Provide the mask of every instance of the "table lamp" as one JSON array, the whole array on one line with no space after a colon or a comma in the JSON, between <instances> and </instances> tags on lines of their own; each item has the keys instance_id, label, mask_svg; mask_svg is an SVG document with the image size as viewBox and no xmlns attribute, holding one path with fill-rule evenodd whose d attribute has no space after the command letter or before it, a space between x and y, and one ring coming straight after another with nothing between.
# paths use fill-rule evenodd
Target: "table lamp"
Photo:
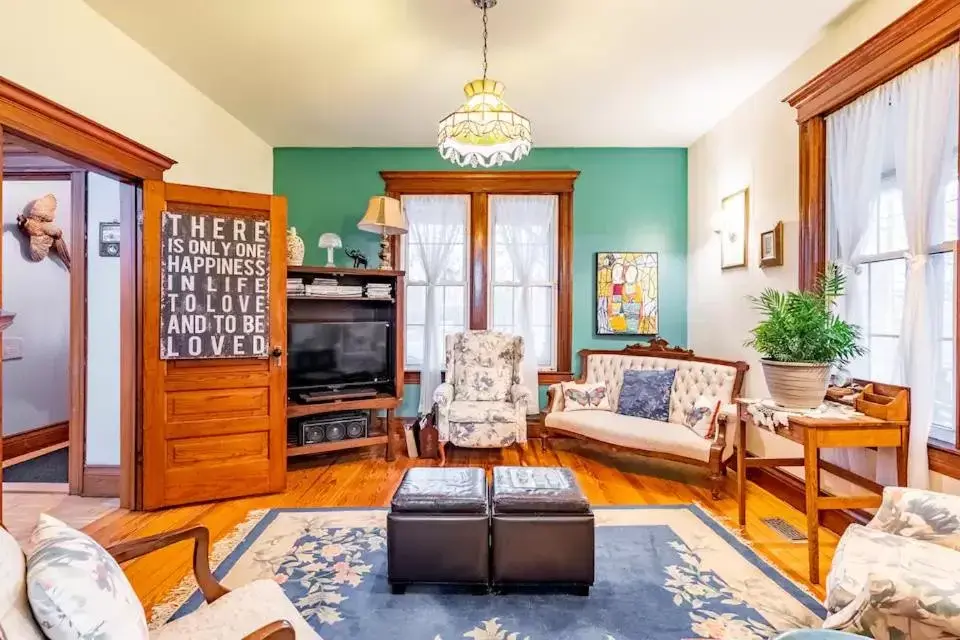
<instances>
[{"instance_id":1,"label":"table lamp","mask_svg":"<svg viewBox=\"0 0 960 640\"><path fill-rule=\"evenodd\" d=\"M408 227L407 221L400 200L384 196L375 196L370 199L366 213L357 226L361 230L381 234L381 239L379 256L380 260L379 270L393 270L391 251L388 236L393 235L401 235L407 233Z\"/></svg>"},{"instance_id":2,"label":"table lamp","mask_svg":"<svg viewBox=\"0 0 960 640\"><path fill-rule=\"evenodd\" d=\"M334 249L342 247L342 241L339 235L332 233L324 233L319 238L318 247L327 250L327 260L326 267L335 267L334 256Z\"/></svg>"}]
</instances>

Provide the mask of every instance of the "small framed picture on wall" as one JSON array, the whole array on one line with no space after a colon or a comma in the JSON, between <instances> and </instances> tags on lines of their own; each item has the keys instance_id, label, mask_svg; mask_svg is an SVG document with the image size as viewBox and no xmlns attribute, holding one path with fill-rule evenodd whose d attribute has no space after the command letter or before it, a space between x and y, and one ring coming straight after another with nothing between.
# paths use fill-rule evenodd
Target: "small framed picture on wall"
<instances>
[{"instance_id":1,"label":"small framed picture on wall","mask_svg":"<svg viewBox=\"0 0 960 640\"><path fill-rule=\"evenodd\" d=\"M723 199L721 203L722 218L721 235L721 268L725 270L743 267L747 267L747 232L749 221L749 188L746 188Z\"/></svg>"},{"instance_id":2,"label":"small framed picture on wall","mask_svg":"<svg viewBox=\"0 0 960 640\"><path fill-rule=\"evenodd\" d=\"M783 222L778 222L776 226L771 230L761 233L760 240L760 266L764 268L783 265Z\"/></svg>"}]
</instances>

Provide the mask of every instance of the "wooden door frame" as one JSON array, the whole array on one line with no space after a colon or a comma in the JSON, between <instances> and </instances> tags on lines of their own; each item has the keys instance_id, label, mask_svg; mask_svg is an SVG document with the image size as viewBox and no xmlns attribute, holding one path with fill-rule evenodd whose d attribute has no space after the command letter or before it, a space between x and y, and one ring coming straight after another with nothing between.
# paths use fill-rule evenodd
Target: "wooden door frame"
<instances>
[{"instance_id":1,"label":"wooden door frame","mask_svg":"<svg viewBox=\"0 0 960 640\"><path fill-rule=\"evenodd\" d=\"M68 243L73 260L68 272L70 297L69 311L68 378L69 409L67 418L69 451L68 476L70 494L82 494L82 483L85 458L86 358L86 286L87 282L85 257L86 207L85 170L44 162L45 158L40 157L35 160L16 164L11 168L2 167L3 180L21 181L25 180L70 181L70 235Z\"/></svg>"},{"instance_id":2,"label":"wooden door frame","mask_svg":"<svg viewBox=\"0 0 960 640\"><path fill-rule=\"evenodd\" d=\"M149 179L162 180L164 173L175 161L38 94L0 76L0 141L5 131L54 151L80 166L126 180L138 182ZM138 291L140 286L137 262L139 230L136 220L139 210L122 223L121 232L127 240L121 243L121 338L120 505L126 508L136 508L136 484L138 462L136 456L137 427L140 419L137 384L139 365Z\"/></svg>"}]
</instances>

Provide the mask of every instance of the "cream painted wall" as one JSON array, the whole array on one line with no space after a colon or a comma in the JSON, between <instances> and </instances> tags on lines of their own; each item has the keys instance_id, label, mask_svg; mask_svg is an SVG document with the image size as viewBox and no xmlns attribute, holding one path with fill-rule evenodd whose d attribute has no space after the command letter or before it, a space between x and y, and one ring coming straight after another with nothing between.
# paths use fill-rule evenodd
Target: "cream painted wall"
<instances>
[{"instance_id":1,"label":"cream painted wall","mask_svg":"<svg viewBox=\"0 0 960 640\"><path fill-rule=\"evenodd\" d=\"M840 22L832 26L815 46L689 148L688 303L688 334L690 347L700 354L748 361L752 367L746 378L745 395L764 396L766 389L756 354L742 345L758 317L744 298L767 287L790 289L798 285L798 204L799 200L798 131L794 110L782 102L783 98L910 9L919 0L868 0ZM711 218L718 209L722 198L747 186L751 189L748 268L724 272L720 271L719 237L711 231ZM759 268L759 234L782 220L785 226L785 266L763 270ZM777 457L798 455L799 446L769 432L752 431L748 435L748 451ZM960 483L943 477L933 477L932 486L960 493ZM849 488L835 478L827 478L827 484L836 491L847 493Z\"/></svg>"},{"instance_id":2,"label":"cream painted wall","mask_svg":"<svg viewBox=\"0 0 960 640\"><path fill-rule=\"evenodd\" d=\"M0 75L84 115L178 161L166 175L168 181L272 194L272 148L245 126L80 0L0 0L4 37L0 39ZM224 73L241 72L224 68Z\"/></svg>"}]
</instances>

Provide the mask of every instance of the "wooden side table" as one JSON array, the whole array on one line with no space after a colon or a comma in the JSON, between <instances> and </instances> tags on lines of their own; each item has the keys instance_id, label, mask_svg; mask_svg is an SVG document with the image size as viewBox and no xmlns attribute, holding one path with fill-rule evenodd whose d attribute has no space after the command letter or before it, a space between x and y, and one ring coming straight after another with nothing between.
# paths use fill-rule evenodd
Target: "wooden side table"
<instances>
[{"instance_id":1,"label":"wooden side table","mask_svg":"<svg viewBox=\"0 0 960 640\"><path fill-rule=\"evenodd\" d=\"M788 416L788 425L772 427L775 433L803 445L804 454L803 458L747 458L746 453L746 426L752 418L747 409L751 402L738 401L739 426L736 445L739 526L744 527L746 520L746 473L748 468L769 468L803 466L805 471L805 507L807 524L809 579L812 584L819 584L819 512L830 510L880 507L883 487L877 483L820 458L820 449L827 448L892 447L896 449L898 485L905 486L907 481L907 453L909 433L909 422L886 421L866 416L828 417ZM824 495L820 488L820 476L821 468L851 483L875 493L871 495L845 497Z\"/></svg>"}]
</instances>

